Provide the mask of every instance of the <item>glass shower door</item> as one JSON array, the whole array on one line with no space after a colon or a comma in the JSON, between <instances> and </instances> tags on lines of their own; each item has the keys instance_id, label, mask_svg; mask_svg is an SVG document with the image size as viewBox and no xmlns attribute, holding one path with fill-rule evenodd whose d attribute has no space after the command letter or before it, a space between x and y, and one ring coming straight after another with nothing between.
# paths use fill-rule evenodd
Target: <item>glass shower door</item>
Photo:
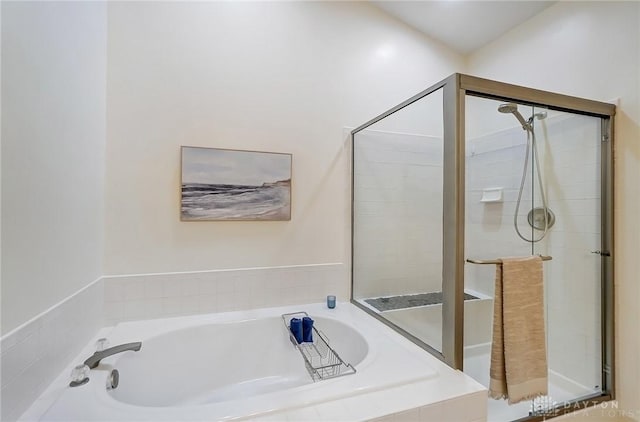
<instances>
[{"instance_id":1,"label":"glass shower door","mask_svg":"<svg viewBox=\"0 0 640 422\"><path fill-rule=\"evenodd\" d=\"M602 392L602 303L602 258L597 252L602 250L602 192L601 167L602 137L601 119L593 117L554 111L550 111L546 119L536 121L534 126L540 146L540 160L547 202L555 221L542 240L533 244L533 253L552 256L553 260L544 264L546 325L547 331L547 355L549 370L550 400L559 403ZM538 201L536 207L543 207Z\"/></svg>"},{"instance_id":2,"label":"glass shower door","mask_svg":"<svg viewBox=\"0 0 640 422\"><path fill-rule=\"evenodd\" d=\"M601 250L601 119L479 97L466 96L466 193L465 252L467 257L490 260L513 256L544 255L553 259L543 262L544 280L544 310L549 389L546 397L510 405L504 400L489 400L488 421L509 421L535 414L552 414L554 406L602 392L601 256L591 252ZM465 265L465 291L479 298L465 305L464 371L488 387L492 336L495 266L469 264Z\"/></svg>"}]
</instances>

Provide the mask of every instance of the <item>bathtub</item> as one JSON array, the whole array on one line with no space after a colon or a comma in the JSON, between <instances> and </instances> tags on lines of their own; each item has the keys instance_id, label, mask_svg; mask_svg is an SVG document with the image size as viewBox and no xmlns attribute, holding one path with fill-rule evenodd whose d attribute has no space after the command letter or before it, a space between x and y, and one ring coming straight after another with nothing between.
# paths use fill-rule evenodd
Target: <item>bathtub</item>
<instances>
[{"instance_id":1,"label":"bathtub","mask_svg":"<svg viewBox=\"0 0 640 422\"><path fill-rule=\"evenodd\" d=\"M106 336L112 345L142 340L142 349L138 352L126 352L103 359L99 367L91 371L89 384L73 388L67 387L43 416L41 420L112 420L231 420L253 418L366 394L422 381L436 379L439 375L438 367L441 363L351 304L342 303L331 311L321 304L122 323L110 330ZM313 382L305 367L303 358L290 340L280 314L305 310L315 321L315 326L325 334L334 350L357 370L355 374ZM109 372L115 368L120 372L120 385L111 391L106 388Z\"/></svg>"}]
</instances>

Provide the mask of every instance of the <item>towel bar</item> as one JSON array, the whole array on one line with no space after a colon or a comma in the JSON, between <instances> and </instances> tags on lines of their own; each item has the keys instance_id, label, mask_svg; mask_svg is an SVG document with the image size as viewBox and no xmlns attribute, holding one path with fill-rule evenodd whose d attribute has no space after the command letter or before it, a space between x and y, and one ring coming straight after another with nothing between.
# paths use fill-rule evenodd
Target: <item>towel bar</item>
<instances>
[{"instance_id":1,"label":"towel bar","mask_svg":"<svg viewBox=\"0 0 640 422\"><path fill-rule=\"evenodd\" d=\"M498 259L492 260L482 260L470 259L466 259L466 262L474 264L500 264L503 262L502 261ZM542 260L543 261L547 261L552 260L552 257L550 256L539 255Z\"/></svg>"}]
</instances>

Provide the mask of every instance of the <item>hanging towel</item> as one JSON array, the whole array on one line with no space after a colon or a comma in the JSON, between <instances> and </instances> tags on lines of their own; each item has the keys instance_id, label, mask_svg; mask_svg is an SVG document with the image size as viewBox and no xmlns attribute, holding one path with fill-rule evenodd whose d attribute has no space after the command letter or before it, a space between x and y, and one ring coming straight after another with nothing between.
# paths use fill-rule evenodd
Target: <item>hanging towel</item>
<instances>
[{"instance_id":1,"label":"hanging towel","mask_svg":"<svg viewBox=\"0 0 640 422\"><path fill-rule=\"evenodd\" d=\"M302 332L303 342L308 342L313 343L313 326L314 320L309 317L303 317L302 320Z\"/></svg>"},{"instance_id":2,"label":"hanging towel","mask_svg":"<svg viewBox=\"0 0 640 422\"><path fill-rule=\"evenodd\" d=\"M547 394L548 389L543 294L543 280L542 259L538 256L519 258L504 258L501 264L496 265L493 330L492 339L489 396L495 399L507 398L510 405Z\"/></svg>"},{"instance_id":3,"label":"hanging towel","mask_svg":"<svg viewBox=\"0 0 640 422\"><path fill-rule=\"evenodd\" d=\"M290 330L293 335L294 336L297 343L299 344L303 342L303 327L302 320L299 318L291 318L290 323Z\"/></svg>"}]
</instances>

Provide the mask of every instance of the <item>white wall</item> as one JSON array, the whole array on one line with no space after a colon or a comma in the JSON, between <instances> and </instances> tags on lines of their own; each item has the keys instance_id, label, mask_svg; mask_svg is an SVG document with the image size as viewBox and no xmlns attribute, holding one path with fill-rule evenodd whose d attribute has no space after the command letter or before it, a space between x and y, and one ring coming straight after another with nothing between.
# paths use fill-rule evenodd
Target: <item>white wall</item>
<instances>
[{"instance_id":1,"label":"white wall","mask_svg":"<svg viewBox=\"0 0 640 422\"><path fill-rule=\"evenodd\" d=\"M272 3L139 3L109 3L108 121L107 166L107 221L105 273L122 274L341 262L348 263L348 175L343 127L355 127L463 67L461 58L367 4L338 2ZM293 153L292 221L288 222L179 222L179 149L180 145L232 148Z\"/></svg>"},{"instance_id":2,"label":"white wall","mask_svg":"<svg viewBox=\"0 0 640 422\"><path fill-rule=\"evenodd\" d=\"M2 332L6 333L92 282L102 275L103 245L106 96L106 6L100 3L56 3L2 2L2 11Z\"/></svg>"},{"instance_id":3,"label":"white wall","mask_svg":"<svg viewBox=\"0 0 640 422\"><path fill-rule=\"evenodd\" d=\"M2 290L1 286L2 264L2 223L1 225L2 217L2 185L1 181L2 169L2 151L1 142L2 138L1 134L2 122L2 84L1 82L2 78L2 74L1 57L0 58L0 305L2 302ZM0 49L2 44L2 29L1 31L2 23L2 8L0 4ZM2 318L0 314L0 332L2 332L1 326L1 322Z\"/></svg>"},{"instance_id":4,"label":"white wall","mask_svg":"<svg viewBox=\"0 0 640 422\"><path fill-rule=\"evenodd\" d=\"M640 407L640 332L637 328L637 322L640 318L640 286L637 281L640 271L637 248L640 243L640 189L638 183L640 179L640 49L640 4L633 2L559 2L472 55L468 61L468 72L474 75L547 90L604 101L621 98L616 118L615 173L615 209L616 229L615 233L616 275L617 392L621 407L637 412Z\"/></svg>"},{"instance_id":5,"label":"white wall","mask_svg":"<svg viewBox=\"0 0 640 422\"><path fill-rule=\"evenodd\" d=\"M61 3L3 2L1 6L2 42L2 138L1 159L2 181L1 290L2 336L0 340L0 360L2 367L0 418L8 421L16 419L41 393L96 332L102 323L103 297L101 279L104 243L104 183L106 124L106 5L99 3Z\"/></svg>"}]
</instances>

